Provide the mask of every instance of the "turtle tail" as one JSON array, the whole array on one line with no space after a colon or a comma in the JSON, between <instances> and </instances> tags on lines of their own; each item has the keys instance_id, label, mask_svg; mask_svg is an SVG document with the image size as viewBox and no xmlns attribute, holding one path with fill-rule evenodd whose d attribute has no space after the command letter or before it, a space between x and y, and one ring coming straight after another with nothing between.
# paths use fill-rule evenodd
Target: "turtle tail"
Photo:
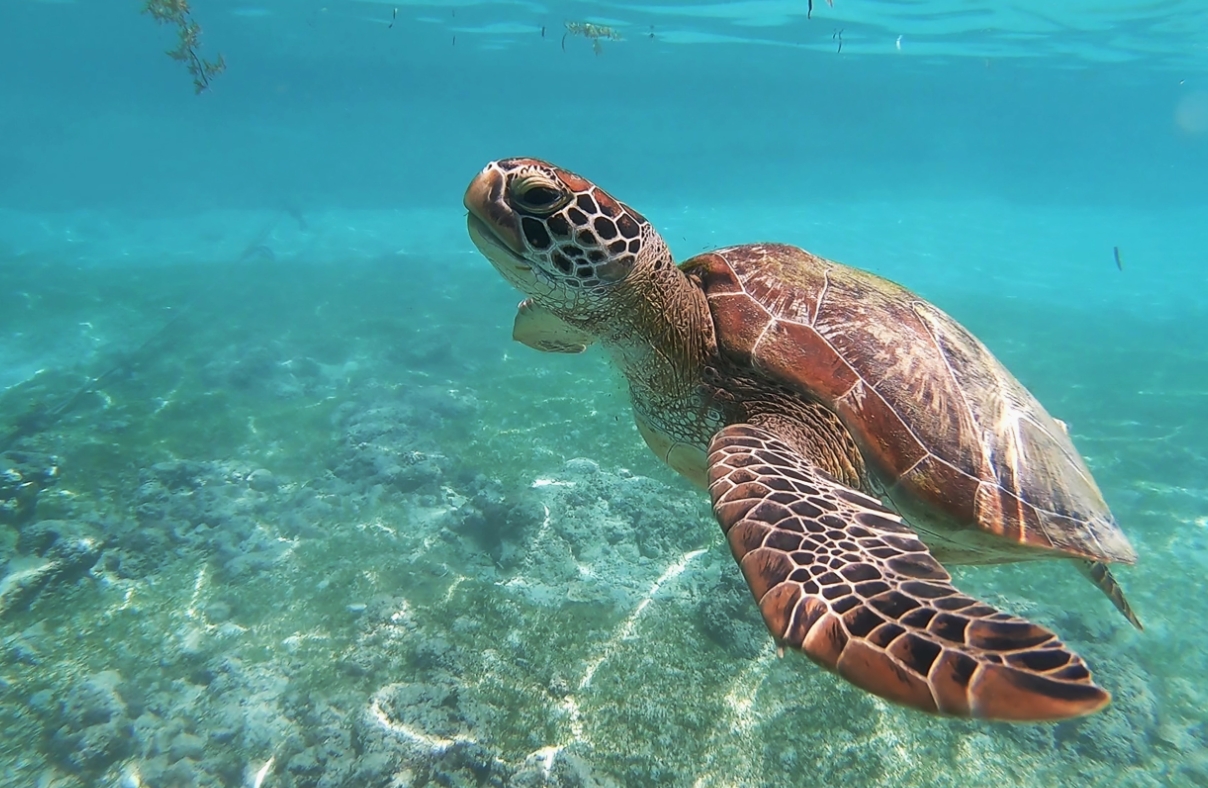
<instances>
[{"instance_id":1,"label":"turtle tail","mask_svg":"<svg viewBox=\"0 0 1208 788\"><path fill-rule=\"evenodd\" d=\"M1108 596L1114 605L1137 630L1143 630L1143 626L1136 615L1125 597L1122 589L1106 563L1102 562L1085 560L1076 560L1079 571L1095 584L1104 594Z\"/></svg>"}]
</instances>

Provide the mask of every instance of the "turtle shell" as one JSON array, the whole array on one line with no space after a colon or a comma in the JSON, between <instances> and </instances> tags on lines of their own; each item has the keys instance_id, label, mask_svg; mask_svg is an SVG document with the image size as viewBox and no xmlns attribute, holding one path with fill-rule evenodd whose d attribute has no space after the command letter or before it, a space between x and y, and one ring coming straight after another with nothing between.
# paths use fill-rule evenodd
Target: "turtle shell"
<instances>
[{"instance_id":1,"label":"turtle shell","mask_svg":"<svg viewBox=\"0 0 1208 788\"><path fill-rule=\"evenodd\" d=\"M1134 562L1136 555L1116 523L1086 465L1064 429L982 343L943 311L895 283L785 245L762 244L727 248L696 257L682 267L700 280L712 312L720 353L727 362L824 404L836 413L857 443L879 491L924 534L937 538L931 549L945 560L982 563L1019 559L1025 553L1040 551L1102 561Z\"/></svg>"}]
</instances>

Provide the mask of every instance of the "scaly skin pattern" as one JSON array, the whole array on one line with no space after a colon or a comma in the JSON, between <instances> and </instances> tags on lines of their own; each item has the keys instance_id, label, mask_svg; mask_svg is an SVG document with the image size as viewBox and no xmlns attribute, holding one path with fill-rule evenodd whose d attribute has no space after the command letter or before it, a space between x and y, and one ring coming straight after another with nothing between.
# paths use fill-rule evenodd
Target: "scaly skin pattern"
<instances>
[{"instance_id":1,"label":"scaly skin pattern","mask_svg":"<svg viewBox=\"0 0 1208 788\"><path fill-rule=\"evenodd\" d=\"M594 336L627 378L638 426L659 457L704 487L704 449L725 418L708 399L701 386L707 363L716 353L711 319L704 296L676 267L663 240L644 217L583 178L534 160L516 159L490 164L471 185L466 197L469 235L507 281L528 295L531 303L548 310L569 325ZM528 205L520 191L551 198L547 205Z\"/></svg>"},{"instance_id":2,"label":"scaly skin pattern","mask_svg":"<svg viewBox=\"0 0 1208 788\"><path fill-rule=\"evenodd\" d=\"M473 180L465 195L469 236L504 278L528 296L518 313L517 338L538 349L572 353L598 342L627 379L638 428L653 451L678 472L710 491L716 514L774 638L879 696L929 712L1010 720L1058 719L1093 712L1109 701L1081 660L1047 630L995 610L957 592L932 552L958 562L996 562L1057 555L1090 561L1130 561L1134 556L1065 431L975 338L939 310L896 284L784 245L758 244L710 252L676 267L663 240L644 217L582 177L536 159L509 159L491 163ZM1105 565L1094 562L1096 584L1124 602Z\"/></svg>"},{"instance_id":3,"label":"scaly skin pattern","mask_svg":"<svg viewBox=\"0 0 1208 788\"><path fill-rule=\"evenodd\" d=\"M710 484L716 515L774 637L863 688L884 698L929 712L1017 721L1057 719L1093 712L1109 702L1109 694L1093 684L1086 664L1047 629L998 611L956 591L950 577L902 519L875 499L842 485L810 465L768 431L742 423L725 427L711 443Z\"/></svg>"}]
</instances>

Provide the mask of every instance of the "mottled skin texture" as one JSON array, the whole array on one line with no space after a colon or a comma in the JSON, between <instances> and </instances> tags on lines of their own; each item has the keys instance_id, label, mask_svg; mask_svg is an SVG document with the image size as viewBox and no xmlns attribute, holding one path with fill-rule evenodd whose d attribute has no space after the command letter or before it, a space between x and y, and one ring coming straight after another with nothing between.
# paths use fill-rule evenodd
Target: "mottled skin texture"
<instances>
[{"instance_id":1,"label":"mottled skin texture","mask_svg":"<svg viewBox=\"0 0 1208 788\"><path fill-rule=\"evenodd\" d=\"M505 278L528 296L518 311L513 337L539 351L576 353L598 343L627 378L638 428L652 450L678 472L711 493L714 511L774 638L881 697L930 712L1011 720L1047 720L1089 713L1109 702L1081 660L1047 630L960 595L938 561L989 563L1048 557L1073 558L1135 624L1135 619L1104 562L1133 562L1134 555L1066 432L976 339L943 312L892 282L779 244L746 245L703 254L676 267L665 244L646 219L585 179L535 159L512 159L491 163L473 180L465 196L470 237Z\"/></svg>"}]
</instances>

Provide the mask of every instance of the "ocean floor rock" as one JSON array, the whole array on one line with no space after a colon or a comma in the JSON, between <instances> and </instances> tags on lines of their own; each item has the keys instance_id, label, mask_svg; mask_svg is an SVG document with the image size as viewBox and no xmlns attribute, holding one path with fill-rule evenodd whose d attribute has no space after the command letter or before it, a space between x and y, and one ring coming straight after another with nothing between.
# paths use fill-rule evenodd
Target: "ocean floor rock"
<instances>
[{"instance_id":1,"label":"ocean floor rock","mask_svg":"<svg viewBox=\"0 0 1208 788\"><path fill-rule=\"evenodd\" d=\"M642 477L603 471L592 461L572 458L557 474L533 480L529 496L536 505L526 505L523 510L534 522L523 528L510 529L517 541L512 549L518 557L516 569L504 584L520 589L537 603L546 604L562 600L585 602L605 601L622 609L638 603L667 565L718 538L703 516L707 511L701 502L680 496L668 496L664 485Z\"/></svg>"},{"instance_id":2,"label":"ocean floor rock","mask_svg":"<svg viewBox=\"0 0 1208 788\"><path fill-rule=\"evenodd\" d=\"M15 450L0 453L0 524L18 524L34 516L38 495L44 489L56 483L59 477L59 460L54 456L32 452Z\"/></svg>"},{"instance_id":3,"label":"ocean floor rock","mask_svg":"<svg viewBox=\"0 0 1208 788\"><path fill-rule=\"evenodd\" d=\"M102 671L72 685L67 691L54 714L53 732L47 745L48 755L65 766L69 771L94 775L138 749L139 742L125 701L121 695L122 677L115 671Z\"/></svg>"},{"instance_id":4,"label":"ocean floor rock","mask_svg":"<svg viewBox=\"0 0 1208 788\"><path fill-rule=\"evenodd\" d=\"M439 411L421 404L421 398L413 397L401 402L393 402L364 408L342 407L338 409L336 418L344 433L341 449L332 469L337 476L353 485L362 492L377 488L396 494L419 492L434 493L453 463L434 447L430 438L421 438L424 432L438 425L443 417ZM422 399L430 404L440 405L450 401L430 396ZM457 413L462 406L453 401L448 406L450 413Z\"/></svg>"},{"instance_id":5,"label":"ocean floor rock","mask_svg":"<svg viewBox=\"0 0 1208 788\"><path fill-rule=\"evenodd\" d=\"M272 497L278 493L278 483L252 485L248 479L259 472L261 481L268 470L242 467L232 463L175 461L158 463L140 473L140 484L134 495L138 529L124 533L115 545L134 561L145 565L142 571L149 571L148 562L160 561L172 550L203 547L216 552L226 570L234 575L269 565L279 559L288 546L278 541L276 534L259 527L259 519L274 508Z\"/></svg>"},{"instance_id":6,"label":"ocean floor rock","mask_svg":"<svg viewBox=\"0 0 1208 788\"><path fill-rule=\"evenodd\" d=\"M36 596L52 585L72 583L86 574L100 559L103 546L102 536L87 524L71 521L47 520L25 525L18 536L17 548L23 555L9 559L0 578L0 618L11 610L28 606Z\"/></svg>"}]
</instances>

